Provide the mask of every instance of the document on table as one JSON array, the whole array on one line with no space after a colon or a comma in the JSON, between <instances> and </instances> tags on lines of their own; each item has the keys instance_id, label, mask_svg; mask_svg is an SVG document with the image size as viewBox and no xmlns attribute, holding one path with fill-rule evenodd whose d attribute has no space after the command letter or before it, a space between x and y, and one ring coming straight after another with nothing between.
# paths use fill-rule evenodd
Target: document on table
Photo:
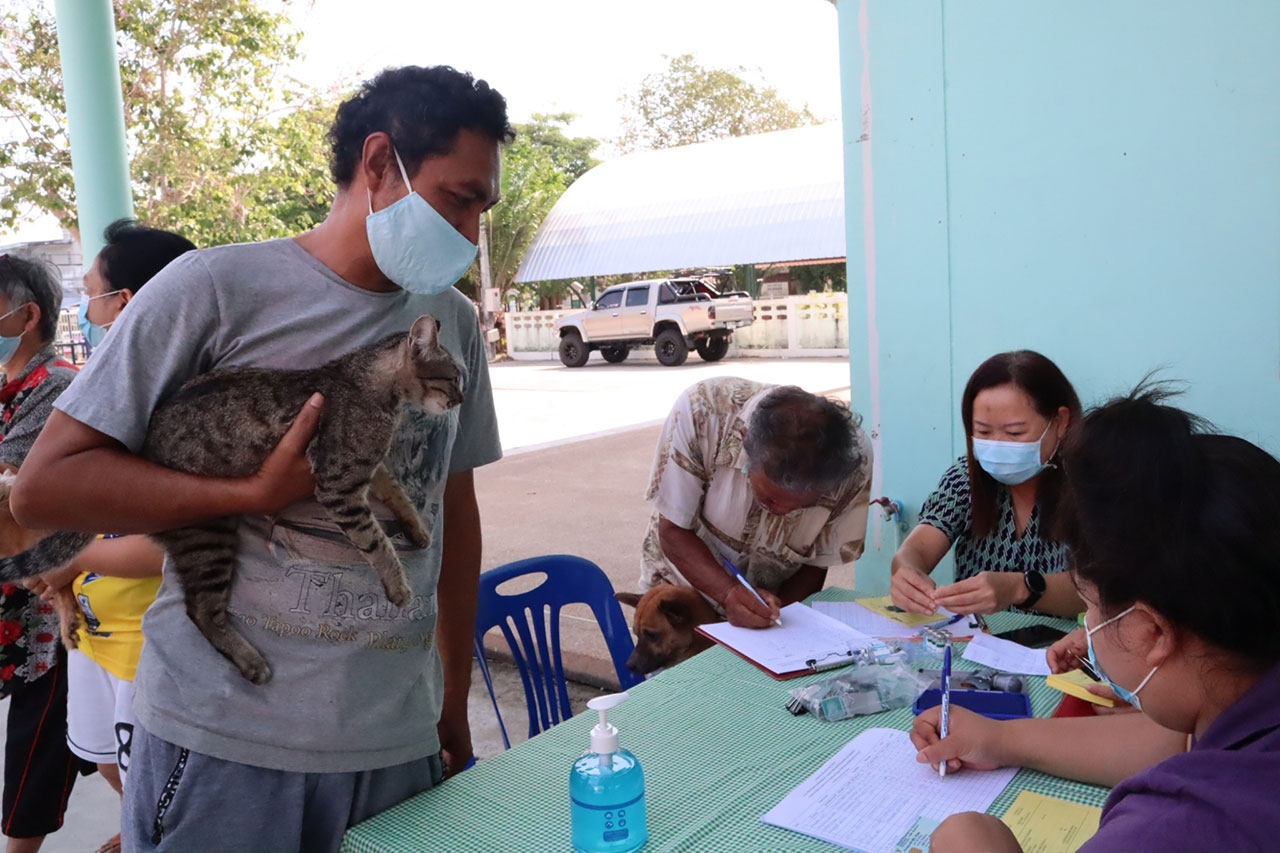
<instances>
[{"instance_id":1,"label":"document on table","mask_svg":"<svg viewBox=\"0 0 1280 853\"><path fill-rule=\"evenodd\" d=\"M984 634L976 634L968 644L963 655L964 659L1005 672L1019 674L1046 676L1050 674L1045 650L1029 648L1013 642Z\"/></svg>"},{"instance_id":2,"label":"document on table","mask_svg":"<svg viewBox=\"0 0 1280 853\"><path fill-rule=\"evenodd\" d=\"M782 625L759 629L737 627L725 622L702 625L697 629L717 642L724 645L776 677L810 672L809 662L830 663L872 644L871 637L800 603L793 603L780 610Z\"/></svg>"},{"instance_id":3,"label":"document on table","mask_svg":"<svg viewBox=\"0 0 1280 853\"><path fill-rule=\"evenodd\" d=\"M884 639L919 639L919 628L907 627L870 610L853 601L816 601L811 605L814 609L872 637Z\"/></svg>"},{"instance_id":4,"label":"document on table","mask_svg":"<svg viewBox=\"0 0 1280 853\"><path fill-rule=\"evenodd\" d=\"M1074 853L1098 831L1102 809L1026 791L1019 794L1002 820L1013 832L1025 853Z\"/></svg>"},{"instance_id":5,"label":"document on table","mask_svg":"<svg viewBox=\"0 0 1280 853\"><path fill-rule=\"evenodd\" d=\"M936 769L916 761L917 752L906 731L872 728L858 736L761 818L765 823L805 834L861 853L891 853L920 834L920 825L927 826L963 810L985 812L1014 777L1017 769L1009 768L987 772L967 770L940 778Z\"/></svg>"},{"instance_id":6,"label":"document on table","mask_svg":"<svg viewBox=\"0 0 1280 853\"><path fill-rule=\"evenodd\" d=\"M903 639L916 640L921 639L920 627L905 625L882 614L879 609L873 610L864 606L858 601L816 601L811 605L814 609L874 638L883 639ZM976 631L966 621L948 626L954 638L963 639ZM954 614L943 608L925 624L942 624ZM913 619L923 618L911 613ZM889 601L889 599L878 599L875 601Z\"/></svg>"},{"instance_id":7,"label":"document on table","mask_svg":"<svg viewBox=\"0 0 1280 853\"><path fill-rule=\"evenodd\" d=\"M857 604L873 613L906 627L917 628L945 621L956 614L944 608L939 608L935 614L920 614L907 612L893 604L891 596L861 598Z\"/></svg>"}]
</instances>

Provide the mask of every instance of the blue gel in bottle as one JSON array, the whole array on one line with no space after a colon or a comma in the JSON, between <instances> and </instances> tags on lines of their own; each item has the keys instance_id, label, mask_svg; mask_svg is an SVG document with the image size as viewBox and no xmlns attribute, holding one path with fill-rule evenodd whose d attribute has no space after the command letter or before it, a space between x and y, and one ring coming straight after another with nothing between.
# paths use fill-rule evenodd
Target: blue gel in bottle
<instances>
[{"instance_id":1,"label":"blue gel in bottle","mask_svg":"<svg viewBox=\"0 0 1280 853\"><path fill-rule=\"evenodd\" d=\"M581 853L624 853L640 849L648 840L643 771L634 754L618 747L618 730L607 721L607 711L627 698L626 692L595 698L588 703L589 708L599 713L600 721L591 731L591 750L575 762L570 774L570 787L573 847Z\"/></svg>"}]
</instances>

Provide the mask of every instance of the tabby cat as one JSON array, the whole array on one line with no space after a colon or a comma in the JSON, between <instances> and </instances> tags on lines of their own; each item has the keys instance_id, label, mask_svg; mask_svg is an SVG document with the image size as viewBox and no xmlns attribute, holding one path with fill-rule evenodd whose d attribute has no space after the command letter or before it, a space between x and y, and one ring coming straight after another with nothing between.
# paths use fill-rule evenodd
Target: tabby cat
<instances>
[{"instance_id":1,"label":"tabby cat","mask_svg":"<svg viewBox=\"0 0 1280 853\"><path fill-rule=\"evenodd\" d=\"M416 320L407 338L400 332L311 370L276 370L238 367L215 370L190 380L154 410L141 455L163 466L200 476L243 477L256 473L311 395L320 391L325 401L318 429L306 452L316 480L315 499L376 571L392 604L403 608L413 593L392 543L373 516L368 499L370 494L384 502L417 547L428 548L431 536L403 488L383 463L403 405L412 405L436 416L462 403L463 368L438 341L439 322L425 314ZM238 517L227 517L151 535L169 554L171 571L183 589L188 615L206 638L254 684L264 684L270 677L270 668L258 651L229 622L227 608L236 559ZM95 537L91 534L59 531L0 563L0 580L17 580L68 565Z\"/></svg>"}]
</instances>

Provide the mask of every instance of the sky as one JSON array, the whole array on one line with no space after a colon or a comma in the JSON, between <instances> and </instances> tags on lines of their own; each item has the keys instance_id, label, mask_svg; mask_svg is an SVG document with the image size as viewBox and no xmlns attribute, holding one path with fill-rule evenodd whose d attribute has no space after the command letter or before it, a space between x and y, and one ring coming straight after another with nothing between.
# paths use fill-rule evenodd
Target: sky
<instances>
[{"instance_id":1,"label":"sky","mask_svg":"<svg viewBox=\"0 0 1280 853\"><path fill-rule=\"evenodd\" d=\"M798 106L806 103L821 119L839 117L838 54L835 7L826 0L647 0L628 4L605 0L452 0L316 0L295 16L305 35L302 48L308 59L298 70L301 79L314 85L361 79L388 65L446 63L486 79L507 97L511 114L519 121L536 112L568 111L579 114L576 133L604 138L618 135L618 96L637 87L645 75L664 69L668 57L691 52L703 65L734 69L743 65Z\"/></svg>"},{"instance_id":2,"label":"sky","mask_svg":"<svg viewBox=\"0 0 1280 853\"><path fill-rule=\"evenodd\" d=\"M607 141L620 133L618 97L637 88L645 76L665 68L665 57L691 52L703 66L747 70L743 77L775 87L787 101L808 107L821 121L839 118L839 83L836 9L828 0L645 0L635 3L591 0L301 0L294 9L295 22L303 32L303 59L292 71L303 82L319 88L348 87L385 67L406 64L449 64L485 79L506 97L513 121L527 120L533 113L572 112L580 116L569 129L571 135L593 136L606 142L600 154L611 155ZM18 234L21 239L56 238L57 228L43 222Z\"/></svg>"}]
</instances>

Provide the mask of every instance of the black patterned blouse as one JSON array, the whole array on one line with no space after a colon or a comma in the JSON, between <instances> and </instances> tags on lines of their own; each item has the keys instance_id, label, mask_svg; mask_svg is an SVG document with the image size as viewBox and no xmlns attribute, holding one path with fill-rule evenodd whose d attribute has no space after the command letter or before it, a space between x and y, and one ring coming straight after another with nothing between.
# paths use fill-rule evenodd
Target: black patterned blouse
<instances>
[{"instance_id":1,"label":"black patterned blouse","mask_svg":"<svg viewBox=\"0 0 1280 853\"><path fill-rule=\"evenodd\" d=\"M937 488L926 500L921 510L919 521L941 531L953 545L957 581L969 578L983 571L1022 571L1032 568L1046 574L1061 572L1067 569L1068 555L1065 545L1049 542L1040 537L1040 518L1038 505L1033 509L1022 538L1017 535L1012 498L1008 487L998 484L997 502L999 522L995 530L984 538L974 538L970 505L969 475L966 458L962 458L944 473Z\"/></svg>"}]
</instances>

